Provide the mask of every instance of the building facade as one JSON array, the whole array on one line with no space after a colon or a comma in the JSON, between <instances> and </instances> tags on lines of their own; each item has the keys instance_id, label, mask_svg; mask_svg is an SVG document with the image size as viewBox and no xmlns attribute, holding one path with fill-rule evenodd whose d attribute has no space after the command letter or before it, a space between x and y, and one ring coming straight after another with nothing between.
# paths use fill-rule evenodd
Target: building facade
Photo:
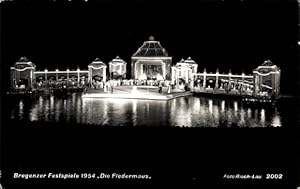
<instances>
[{"instance_id":1,"label":"building facade","mask_svg":"<svg viewBox=\"0 0 300 189\"><path fill-rule=\"evenodd\" d=\"M185 60L183 59L172 66L172 57L168 56L167 51L161 46L159 41L155 41L153 37L149 37L149 41L145 41L143 44L131 58L131 70L132 80L146 80L167 81L178 87L187 86L194 92L219 93L229 93L243 95L278 97L280 93L280 85L281 69L268 60L253 70L252 75L240 74L232 74L230 70L228 73L219 73L218 68L215 73L208 73L204 67L203 72L198 72L198 65L190 56ZM118 56L108 63L108 66L98 58L88 65L88 69L84 70L78 68L75 70L65 69L67 70L50 70L36 71L36 65L25 57L21 57L10 69L11 89L30 89L50 87L84 87L95 83L101 87L106 80L117 79L126 79L127 68L126 67L127 63Z\"/></svg>"}]
</instances>

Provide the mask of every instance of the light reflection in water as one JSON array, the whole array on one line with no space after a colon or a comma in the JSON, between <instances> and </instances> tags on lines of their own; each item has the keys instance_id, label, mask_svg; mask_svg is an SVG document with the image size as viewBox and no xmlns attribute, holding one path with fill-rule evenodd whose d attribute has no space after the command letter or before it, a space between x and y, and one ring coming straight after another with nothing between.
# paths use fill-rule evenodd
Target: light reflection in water
<instances>
[{"instance_id":1,"label":"light reflection in water","mask_svg":"<svg viewBox=\"0 0 300 189\"><path fill-rule=\"evenodd\" d=\"M275 109L275 112L272 119L271 124L273 127L281 127L282 126L281 122L281 118L279 113L277 109Z\"/></svg>"},{"instance_id":2,"label":"light reflection in water","mask_svg":"<svg viewBox=\"0 0 300 189\"><path fill-rule=\"evenodd\" d=\"M245 112L243 108L241 108L240 116L240 120L238 125L241 126L245 126Z\"/></svg>"},{"instance_id":3,"label":"light reflection in water","mask_svg":"<svg viewBox=\"0 0 300 189\"><path fill-rule=\"evenodd\" d=\"M133 126L136 126L137 124L137 100L133 100L132 103L132 113L133 111L132 116ZM149 111L150 110L146 111L149 112ZM148 105L147 108L148 110Z\"/></svg>"},{"instance_id":4,"label":"light reflection in water","mask_svg":"<svg viewBox=\"0 0 300 189\"><path fill-rule=\"evenodd\" d=\"M44 117L45 121L49 121L48 120L49 115L48 117L49 113L49 100L45 101L45 104L43 105L43 109L45 110L42 110L46 113L44 113Z\"/></svg>"},{"instance_id":5,"label":"light reflection in water","mask_svg":"<svg viewBox=\"0 0 300 189\"><path fill-rule=\"evenodd\" d=\"M60 113L62 112L61 108L61 104L62 100L57 100L55 104L55 111L54 109L55 113L55 121L57 121L58 122L60 117Z\"/></svg>"},{"instance_id":6,"label":"light reflection in water","mask_svg":"<svg viewBox=\"0 0 300 189\"><path fill-rule=\"evenodd\" d=\"M23 119L24 109L24 104L22 100L20 100L19 103L19 119Z\"/></svg>"},{"instance_id":7,"label":"light reflection in water","mask_svg":"<svg viewBox=\"0 0 300 189\"><path fill-rule=\"evenodd\" d=\"M251 109L249 108L248 107L247 113L248 117L251 117L252 113Z\"/></svg>"},{"instance_id":8,"label":"light reflection in water","mask_svg":"<svg viewBox=\"0 0 300 189\"><path fill-rule=\"evenodd\" d=\"M222 100L221 105L221 112L223 113L225 110L225 100Z\"/></svg>"},{"instance_id":9,"label":"light reflection in water","mask_svg":"<svg viewBox=\"0 0 300 189\"><path fill-rule=\"evenodd\" d=\"M265 111L262 107L260 114L260 121L263 127L264 125L265 127Z\"/></svg>"},{"instance_id":10,"label":"light reflection in water","mask_svg":"<svg viewBox=\"0 0 300 189\"><path fill-rule=\"evenodd\" d=\"M235 100L234 105L234 113L235 117L237 117L238 109L238 104Z\"/></svg>"},{"instance_id":11,"label":"light reflection in water","mask_svg":"<svg viewBox=\"0 0 300 189\"><path fill-rule=\"evenodd\" d=\"M161 125L186 126L205 126L214 127L222 125L227 126L237 125L242 126L258 127L273 126L275 127L282 126L282 116L278 109L270 108L244 107L243 102L233 101L229 101L198 97L184 97L166 101L110 99L82 99L80 95L73 95L66 99L60 99L52 96L48 97L40 97L31 101L20 100L16 102L16 106L11 106L10 113L12 119L28 119L32 121L46 121L55 122L62 121L80 123L96 124L101 125L132 125L136 126L140 125L157 126Z\"/></svg>"},{"instance_id":12,"label":"light reflection in water","mask_svg":"<svg viewBox=\"0 0 300 189\"><path fill-rule=\"evenodd\" d=\"M211 100L209 100L209 110L210 114L214 113L212 111L213 101Z\"/></svg>"}]
</instances>

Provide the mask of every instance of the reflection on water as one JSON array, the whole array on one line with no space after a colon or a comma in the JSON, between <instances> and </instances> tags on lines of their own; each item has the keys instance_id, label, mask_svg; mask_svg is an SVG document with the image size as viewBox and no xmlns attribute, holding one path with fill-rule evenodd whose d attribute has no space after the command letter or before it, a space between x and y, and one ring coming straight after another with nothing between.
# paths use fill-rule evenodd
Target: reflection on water
<instances>
[{"instance_id":1,"label":"reflection on water","mask_svg":"<svg viewBox=\"0 0 300 189\"><path fill-rule=\"evenodd\" d=\"M10 119L27 119L33 121L45 121L56 122L60 121L82 123L105 125L121 126L130 125L136 126L140 125L155 126L206 126L211 127L226 126L255 127L267 127L271 126L275 127L282 126L282 116L277 107L251 107L245 106L241 101L215 99L200 97L183 97L167 101L109 99L82 99L80 95L74 94L66 99L60 99L52 96L48 97L40 97L36 99L27 100L21 99L15 101L14 105L10 105Z\"/></svg>"}]
</instances>

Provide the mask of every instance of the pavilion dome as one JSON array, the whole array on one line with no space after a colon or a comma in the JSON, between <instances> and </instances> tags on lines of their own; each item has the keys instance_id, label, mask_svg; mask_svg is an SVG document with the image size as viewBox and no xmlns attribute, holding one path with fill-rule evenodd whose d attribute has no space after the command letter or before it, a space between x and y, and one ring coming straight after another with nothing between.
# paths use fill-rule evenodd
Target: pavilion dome
<instances>
[{"instance_id":1,"label":"pavilion dome","mask_svg":"<svg viewBox=\"0 0 300 189\"><path fill-rule=\"evenodd\" d=\"M121 63L126 64L126 62L118 56L116 56L116 57L108 63L112 64L116 64Z\"/></svg>"},{"instance_id":2,"label":"pavilion dome","mask_svg":"<svg viewBox=\"0 0 300 189\"><path fill-rule=\"evenodd\" d=\"M25 57L20 57L20 59L15 63L15 67L21 69L19 68L31 67L35 67L35 63L34 65L30 60Z\"/></svg>"},{"instance_id":3,"label":"pavilion dome","mask_svg":"<svg viewBox=\"0 0 300 189\"><path fill-rule=\"evenodd\" d=\"M189 64L196 64L196 62L195 61L190 58L192 57L188 57L184 62L184 63Z\"/></svg>"},{"instance_id":4,"label":"pavilion dome","mask_svg":"<svg viewBox=\"0 0 300 189\"><path fill-rule=\"evenodd\" d=\"M27 63L31 61L26 58L28 57L20 57L20 59L16 62L20 62Z\"/></svg>"},{"instance_id":5,"label":"pavilion dome","mask_svg":"<svg viewBox=\"0 0 300 189\"><path fill-rule=\"evenodd\" d=\"M96 58L93 62L88 65L95 68L99 68L105 66L106 66L106 64L102 62L99 58Z\"/></svg>"},{"instance_id":6,"label":"pavilion dome","mask_svg":"<svg viewBox=\"0 0 300 189\"><path fill-rule=\"evenodd\" d=\"M188 57L185 61L183 58L174 66L179 67L191 67L195 65L197 65L197 64L193 59L192 61L191 57Z\"/></svg>"},{"instance_id":7,"label":"pavilion dome","mask_svg":"<svg viewBox=\"0 0 300 189\"><path fill-rule=\"evenodd\" d=\"M265 60L263 64L261 65L264 66L270 66L270 67L274 66L273 62L272 62L269 60Z\"/></svg>"},{"instance_id":8,"label":"pavilion dome","mask_svg":"<svg viewBox=\"0 0 300 189\"><path fill-rule=\"evenodd\" d=\"M276 72L280 71L280 68L275 65L274 63L269 60L265 60L261 65L262 66L259 66L254 70L257 71L260 73L264 74L272 72Z\"/></svg>"},{"instance_id":9,"label":"pavilion dome","mask_svg":"<svg viewBox=\"0 0 300 189\"><path fill-rule=\"evenodd\" d=\"M132 55L135 57L167 57L168 55L167 51L162 47L159 41L155 41L153 36L150 36L148 41L145 41L141 47Z\"/></svg>"}]
</instances>

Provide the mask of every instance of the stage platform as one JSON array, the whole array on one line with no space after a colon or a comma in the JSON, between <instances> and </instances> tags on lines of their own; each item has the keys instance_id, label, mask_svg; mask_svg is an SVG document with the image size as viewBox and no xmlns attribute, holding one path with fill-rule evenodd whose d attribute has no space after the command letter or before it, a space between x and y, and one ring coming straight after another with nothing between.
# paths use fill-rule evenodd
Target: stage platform
<instances>
[{"instance_id":1,"label":"stage platform","mask_svg":"<svg viewBox=\"0 0 300 189\"><path fill-rule=\"evenodd\" d=\"M135 90L133 86L121 86L117 87L114 87L112 92L110 88L107 92L104 92L104 89L88 89L83 93L82 98L110 98L133 99L154 100L168 100L180 97L192 95L194 94L192 92L175 89L168 93L168 91L167 87L163 87L161 93L159 93L159 89L158 87L148 86L137 86Z\"/></svg>"}]
</instances>

